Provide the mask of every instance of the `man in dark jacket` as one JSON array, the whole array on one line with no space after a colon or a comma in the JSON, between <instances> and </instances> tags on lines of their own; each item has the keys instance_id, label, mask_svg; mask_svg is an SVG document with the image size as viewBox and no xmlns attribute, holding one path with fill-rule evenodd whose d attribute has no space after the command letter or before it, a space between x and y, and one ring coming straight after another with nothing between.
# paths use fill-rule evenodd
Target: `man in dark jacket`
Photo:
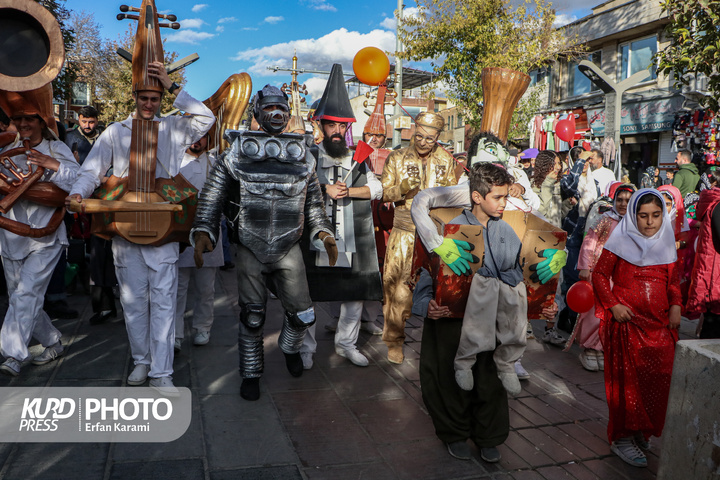
<instances>
[{"instance_id":1,"label":"man in dark jacket","mask_svg":"<svg viewBox=\"0 0 720 480\"><path fill-rule=\"evenodd\" d=\"M78 128L69 131L66 136L65 142L74 154L77 161L82 164L89 153L95 141L103 131L98 125L98 110L91 106L85 106L79 112L79 124Z\"/></svg>"}]
</instances>

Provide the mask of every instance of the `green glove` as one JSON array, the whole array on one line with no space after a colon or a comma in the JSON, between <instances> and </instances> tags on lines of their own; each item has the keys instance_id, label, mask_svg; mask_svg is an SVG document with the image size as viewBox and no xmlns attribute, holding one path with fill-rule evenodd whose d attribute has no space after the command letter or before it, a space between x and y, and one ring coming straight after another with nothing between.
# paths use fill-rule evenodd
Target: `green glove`
<instances>
[{"instance_id":1,"label":"green glove","mask_svg":"<svg viewBox=\"0 0 720 480\"><path fill-rule=\"evenodd\" d=\"M465 241L444 238L442 244L432 250L438 254L443 261L447 264L456 275L470 275L471 272L469 263L475 263L479 261L478 257L468 253L475 248L473 245Z\"/></svg>"},{"instance_id":2,"label":"green glove","mask_svg":"<svg viewBox=\"0 0 720 480\"><path fill-rule=\"evenodd\" d=\"M562 269L567 264L567 254L564 250L550 249L546 249L540 252L540 256L546 259L537 264L530 266L530 269L535 272L531 276L531 280L542 284L546 283Z\"/></svg>"}]
</instances>

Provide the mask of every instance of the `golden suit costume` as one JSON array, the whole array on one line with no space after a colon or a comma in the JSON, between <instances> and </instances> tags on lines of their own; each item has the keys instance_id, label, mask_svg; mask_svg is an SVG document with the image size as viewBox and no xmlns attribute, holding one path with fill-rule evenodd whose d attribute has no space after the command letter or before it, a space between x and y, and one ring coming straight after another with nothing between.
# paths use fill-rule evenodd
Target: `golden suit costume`
<instances>
[{"instance_id":1,"label":"golden suit costume","mask_svg":"<svg viewBox=\"0 0 720 480\"><path fill-rule=\"evenodd\" d=\"M388 241L383 274L383 289L385 305L383 309L385 321L382 338L389 348L402 347L405 337L404 329L406 319L410 316L412 304L412 293L407 284L410 279L415 238L415 228L410 215L411 200L420 190L431 187L455 185L457 181L455 177L455 162L452 155L436 145L427 157L426 166L417 153L413 142L409 147L391 152L386 161L382 175L383 202L395 202L395 216L392 230ZM402 195L401 183L408 177L416 177L420 182L419 186Z\"/></svg>"}]
</instances>

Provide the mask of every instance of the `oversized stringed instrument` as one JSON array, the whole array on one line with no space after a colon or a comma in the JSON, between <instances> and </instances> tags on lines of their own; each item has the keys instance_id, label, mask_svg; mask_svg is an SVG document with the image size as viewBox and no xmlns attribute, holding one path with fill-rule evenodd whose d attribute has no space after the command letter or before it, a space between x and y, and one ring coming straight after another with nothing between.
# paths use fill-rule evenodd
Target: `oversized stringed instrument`
<instances>
[{"instance_id":1,"label":"oversized stringed instrument","mask_svg":"<svg viewBox=\"0 0 720 480\"><path fill-rule=\"evenodd\" d=\"M58 133L53 113L53 93L51 82L58 76L64 61L64 45L59 24L49 11L36 2L17 0L0 0L0 44L4 45L0 53L0 105L10 116L28 111L39 112L49 130ZM17 156L24 155L32 149L28 141L22 138L22 145L5 151L0 156L0 165L5 169L0 174L0 194L4 195L0 203L0 213L7 213L20 198L45 206L58 207L46 227L33 227L0 215L0 227L17 235L35 238L43 237L55 231L62 222L64 214L64 198L68 193L49 182L39 182L45 171L42 167L23 166L12 159ZM20 140L15 133L0 133L0 149Z\"/></svg>"},{"instance_id":2,"label":"oversized stringed instrument","mask_svg":"<svg viewBox=\"0 0 720 480\"><path fill-rule=\"evenodd\" d=\"M157 157L159 122L135 118L132 122L131 146L128 172L117 172L106 180L96 191L93 199L85 199L81 204L75 203L70 205L69 210L95 213L91 231L104 239L117 235L134 244L157 246L172 242L187 242L197 203L197 190L180 174L167 178L157 177L158 173L170 175ZM143 0L140 8L120 6L122 12L132 11L139 14L119 14L118 19L138 20L138 25L132 57L132 92L153 91L163 94L164 88L158 80L148 74L148 63L165 61L159 27L180 28L178 23L160 24L158 18L176 20L175 16L158 14L153 0Z\"/></svg>"},{"instance_id":3,"label":"oversized stringed instrument","mask_svg":"<svg viewBox=\"0 0 720 480\"><path fill-rule=\"evenodd\" d=\"M301 94L306 95L308 94L307 87L303 83L302 87L297 80L298 71L297 68L297 55L295 54L292 59L293 61L291 73L292 75L292 80L289 87L285 82L280 89L290 96L292 100L291 115L290 119L286 128L286 132L294 133L297 129L305 133L305 124L301 114L301 104L305 102L305 98L300 96Z\"/></svg>"}]
</instances>

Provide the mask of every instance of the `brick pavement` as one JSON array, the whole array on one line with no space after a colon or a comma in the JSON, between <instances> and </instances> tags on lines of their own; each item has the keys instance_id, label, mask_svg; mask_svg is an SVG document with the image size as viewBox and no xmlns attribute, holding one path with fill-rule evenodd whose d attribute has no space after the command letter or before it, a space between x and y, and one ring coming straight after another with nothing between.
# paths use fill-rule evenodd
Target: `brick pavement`
<instances>
[{"instance_id":1,"label":"brick pavement","mask_svg":"<svg viewBox=\"0 0 720 480\"><path fill-rule=\"evenodd\" d=\"M246 402L239 397L236 288L234 272L219 272L216 288L216 317L209 345L192 347L189 335L175 363L175 383L193 391L193 416L188 430L179 440L164 444L0 444L0 480L58 479L198 479L209 480L242 479L362 479L375 480L486 479L505 480L546 479L652 479L657 471L661 439L652 438L647 470L628 466L610 453L605 434L607 417L602 374L584 371L577 359L577 346L569 354L531 339L523 363L533 378L523 382L523 393L511 401L511 434L500 448L503 458L497 465L484 463L473 445L473 460L462 461L451 458L435 435L421 398L418 370L422 321L413 317L407 324L406 362L401 366L388 364L381 338L361 334L361 350L368 356L371 365L361 369L335 354L331 335L322 327L330 320L323 308L318 308L318 349L314 368L298 379L287 374L282 354L276 347L282 309L277 301L270 302L266 331L266 365L259 402ZM96 327L77 319L56 321L68 353L59 360L43 366L25 366L19 378L0 377L0 386L124 386L131 362L123 320L116 320ZM88 296L70 296L70 303L81 311L81 319L91 316ZM682 331L686 339L696 325L683 321ZM533 322L538 334L543 322Z\"/></svg>"}]
</instances>

